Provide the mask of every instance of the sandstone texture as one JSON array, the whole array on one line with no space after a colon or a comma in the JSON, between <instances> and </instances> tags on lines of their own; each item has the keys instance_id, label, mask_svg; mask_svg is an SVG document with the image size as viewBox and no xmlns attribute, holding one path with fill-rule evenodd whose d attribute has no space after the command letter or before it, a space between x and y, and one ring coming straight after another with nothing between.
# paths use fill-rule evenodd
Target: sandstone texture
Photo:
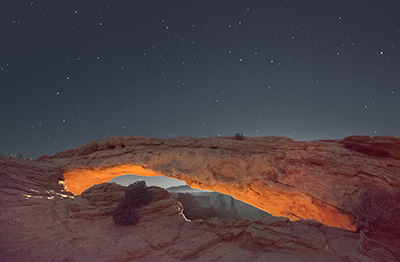
<instances>
[{"instance_id":1,"label":"sandstone texture","mask_svg":"<svg viewBox=\"0 0 400 262\"><path fill-rule=\"evenodd\" d=\"M33 162L48 165L61 170L64 175L67 189L75 194L79 194L92 185L107 182L117 175L132 174L152 176L161 175L186 181L191 187L225 193L274 215L287 217L292 220L305 219L314 219L326 225L349 229L355 229L350 216L343 214L350 211L346 203L354 202L362 191L371 187L376 187L388 189L400 188L400 138L385 136L372 137L364 136L353 136L340 140L312 141L300 142L284 137L257 137L238 140L233 137L205 138L197 138L179 137L165 140L139 137L119 136L92 142L88 144L50 156L42 156Z\"/></svg>"},{"instance_id":2,"label":"sandstone texture","mask_svg":"<svg viewBox=\"0 0 400 262\"><path fill-rule=\"evenodd\" d=\"M232 138L177 138L166 140L124 136L101 140L50 156L43 156L33 161L0 156L0 261L224 261L400 261L400 239L398 235L377 232L373 233L358 232L327 226L334 225L347 228L352 226L343 222L349 215L342 215L340 209L346 209L345 196L356 199L359 192L373 186L391 189L399 188L399 139L392 137L352 137L334 141L296 142L287 138L268 137L239 140ZM111 215L124 195L125 187L112 183L103 183L118 175L131 173L150 175L162 174L187 181L190 185L229 194L273 213L287 217L263 217L256 221L228 218L223 219L187 220L183 214L182 207L175 194L169 194L166 190L156 187L149 188L153 195L151 203L137 210L140 216L139 224L128 226L115 225ZM81 192L81 184L88 186Z\"/></svg>"},{"instance_id":3,"label":"sandstone texture","mask_svg":"<svg viewBox=\"0 0 400 262\"><path fill-rule=\"evenodd\" d=\"M25 160L11 159L0 156L0 208L0 261L165 261L327 261L396 261L398 239L380 239L380 244L360 239L360 234L342 229L327 227L314 220L304 220L293 222L283 217L263 217L254 223L246 219L237 220L232 218L199 220L188 221L182 214L182 204L165 190L157 187L149 187L153 195L153 201L148 205L138 209L140 219L138 224L130 226L120 226L113 224L112 213L124 195L125 187L112 183L105 183L94 186L75 196L64 189L60 171L51 167Z\"/></svg>"}]
</instances>

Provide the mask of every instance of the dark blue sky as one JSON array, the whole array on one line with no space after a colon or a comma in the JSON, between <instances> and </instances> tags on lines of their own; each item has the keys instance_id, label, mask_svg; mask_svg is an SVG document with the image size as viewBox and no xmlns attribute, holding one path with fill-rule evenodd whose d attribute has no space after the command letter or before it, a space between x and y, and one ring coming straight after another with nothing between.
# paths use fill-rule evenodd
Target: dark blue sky
<instances>
[{"instance_id":1,"label":"dark blue sky","mask_svg":"<svg viewBox=\"0 0 400 262\"><path fill-rule=\"evenodd\" d=\"M0 154L13 153L35 158L42 154L51 154L99 139L119 135L134 135L163 138L182 135L195 137L228 136L241 131L247 136L287 136L297 140L340 138L353 134L400 136L400 4L398 0L348 1L283 1L175 1L140 1L68 0L47 1L3 0L0 5Z\"/></svg>"}]
</instances>

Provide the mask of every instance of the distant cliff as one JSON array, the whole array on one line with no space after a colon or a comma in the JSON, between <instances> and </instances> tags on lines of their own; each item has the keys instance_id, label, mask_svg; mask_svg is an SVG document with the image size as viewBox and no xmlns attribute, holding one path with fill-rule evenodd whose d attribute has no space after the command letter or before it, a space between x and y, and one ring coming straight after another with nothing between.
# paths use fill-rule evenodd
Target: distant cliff
<instances>
[{"instance_id":1,"label":"distant cliff","mask_svg":"<svg viewBox=\"0 0 400 262\"><path fill-rule=\"evenodd\" d=\"M216 207L216 211L218 218L231 218L240 219L241 217L238 212L236 208L234 199L231 196L230 206L228 210L227 208L227 204L222 194L217 197L217 199L213 206Z\"/></svg>"},{"instance_id":2,"label":"distant cliff","mask_svg":"<svg viewBox=\"0 0 400 262\"><path fill-rule=\"evenodd\" d=\"M199 204L198 200L193 196L191 194L185 193L178 193L178 201L182 203L183 209L183 213L185 217L191 220L198 219L205 219L213 217L217 217L217 214L213 207L205 207Z\"/></svg>"}]
</instances>

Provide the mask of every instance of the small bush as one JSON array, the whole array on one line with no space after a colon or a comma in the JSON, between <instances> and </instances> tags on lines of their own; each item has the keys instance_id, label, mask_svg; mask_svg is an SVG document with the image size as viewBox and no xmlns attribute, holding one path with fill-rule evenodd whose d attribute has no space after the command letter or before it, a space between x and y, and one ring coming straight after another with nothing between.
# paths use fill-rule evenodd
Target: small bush
<instances>
[{"instance_id":1,"label":"small bush","mask_svg":"<svg viewBox=\"0 0 400 262\"><path fill-rule=\"evenodd\" d=\"M126 200L137 208L141 207L147 204L152 201L152 196L147 187L145 181L137 181L137 182L130 184L126 190L125 195Z\"/></svg>"},{"instance_id":2,"label":"small bush","mask_svg":"<svg viewBox=\"0 0 400 262\"><path fill-rule=\"evenodd\" d=\"M359 202L351 205L351 210L354 217L353 222L357 227L357 231L364 230L373 231L377 231L381 230L397 232L400 233L400 191L390 192L383 189L374 188L368 189L362 192L360 196Z\"/></svg>"},{"instance_id":3,"label":"small bush","mask_svg":"<svg viewBox=\"0 0 400 262\"><path fill-rule=\"evenodd\" d=\"M139 216L136 211L136 209L145 205L151 202L152 198L152 194L148 190L145 181L138 181L131 184L126 189L124 198L121 200L113 214L113 218L116 224L124 225L128 225L137 224L139 220Z\"/></svg>"},{"instance_id":4,"label":"small bush","mask_svg":"<svg viewBox=\"0 0 400 262\"><path fill-rule=\"evenodd\" d=\"M132 225L137 224L139 220L139 216L136 211L136 209L132 206L128 204L121 201L116 209L113 214L113 218L115 222L115 224L122 225Z\"/></svg>"},{"instance_id":5,"label":"small bush","mask_svg":"<svg viewBox=\"0 0 400 262\"><path fill-rule=\"evenodd\" d=\"M244 136L243 133L235 133L235 139L238 140L244 140Z\"/></svg>"}]
</instances>

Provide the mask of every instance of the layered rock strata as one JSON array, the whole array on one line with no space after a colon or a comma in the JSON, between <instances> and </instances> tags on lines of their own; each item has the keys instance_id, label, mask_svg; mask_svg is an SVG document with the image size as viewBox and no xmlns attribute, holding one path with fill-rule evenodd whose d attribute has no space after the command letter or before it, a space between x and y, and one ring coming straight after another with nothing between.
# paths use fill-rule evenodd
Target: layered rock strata
<instances>
[{"instance_id":1,"label":"layered rock strata","mask_svg":"<svg viewBox=\"0 0 400 262\"><path fill-rule=\"evenodd\" d=\"M245 218L238 220L230 218L188 221L183 215L181 203L164 189L153 187L148 188L154 196L151 203L136 210L140 216L138 224L130 226L116 225L112 218L112 213L124 195L125 187L112 183L97 184L78 195L65 191L61 169L50 165L32 161L8 158L0 155L0 261L125 261L279 261L398 261L400 242L398 238L381 235L368 235L368 239L355 232L325 226L314 220L302 220L295 222L283 217L263 217L254 223Z\"/></svg>"},{"instance_id":2,"label":"layered rock strata","mask_svg":"<svg viewBox=\"0 0 400 262\"><path fill-rule=\"evenodd\" d=\"M355 229L351 222L351 215L345 214L351 211L347 203L355 203L362 191L372 187L377 187L389 190L400 188L400 138L385 136L372 137L364 136L352 136L344 139L300 142L283 137L258 137L239 140L233 137L201 138L179 137L165 140L139 137L121 136L95 141L77 148L50 155L42 156L33 162L49 165L63 173L68 190L76 194L95 184L106 182L118 175L131 174L152 176L161 175L186 181L191 187L215 191L231 195L235 198L264 210L273 215L287 217L292 220L305 219L314 219L326 225L349 229Z\"/></svg>"}]
</instances>

